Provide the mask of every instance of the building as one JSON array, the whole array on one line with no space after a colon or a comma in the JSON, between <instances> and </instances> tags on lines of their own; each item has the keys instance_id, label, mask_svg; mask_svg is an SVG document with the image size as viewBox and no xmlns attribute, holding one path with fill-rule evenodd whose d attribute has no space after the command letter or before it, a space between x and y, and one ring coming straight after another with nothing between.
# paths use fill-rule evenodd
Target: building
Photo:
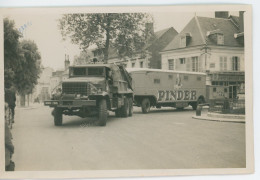
<instances>
[{"instance_id":1,"label":"building","mask_svg":"<svg viewBox=\"0 0 260 180\"><path fill-rule=\"evenodd\" d=\"M207 85L229 86L229 98L233 98L236 97L237 93L243 93L245 80L244 79L244 47L243 12L239 12L239 17L235 16L228 16L228 12L215 12L215 18L203 17L199 17L195 16L173 40L161 51L162 61L162 69L186 71L205 72L207 73Z\"/></svg>"},{"instance_id":2,"label":"building","mask_svg":"<svg viewBox=\"0 0 260 180\"><path fill-rule=\"evenodd\" d=\"M154 31L153 25L152 23L148 23L147 27L149 28L153 36L152 40L150 40L148 44L145 48L144 52L138 52L134 53L132 57L126 57L128 56L120 57L118 54L116 49L114 48L109 48L108 57L108 63L124 64L126 68L150 68L161 69L161 56L159 52L168 45L169 42L178 34L176 30L172 27L168 28L155 32ZM93 52L94 56L98 59L102 59L104 58L103 53L103 49L95 49Z\"/></svg>"},{"instance_id":3,"label":"building","mask_svg":"<svg viewBox=\"0 0 260 180\"><path fill-rule=\"evenodd\" d=\"M34 93L32 95L32 99L33 101L37 99L41 102L50 98L51 92L51 86L50 82L52 75L53 69L49 67L42 67L40 76L38 80L38 84L36 85L34 89Z\"/></svg>"},{"instance_id":4,"label":"building","mask_svg":"<svg viewBox=\"0 0 260 180\"><path fill-rule=\"evenodd\" d=\"M70 63L69 56L65 55L64 65L64 69L59 70L52 72L52 75L50 81L51 93L52 93L58 88L61 86L61 82L69 77L69 69Z\"/></svg>"}]
</instances>

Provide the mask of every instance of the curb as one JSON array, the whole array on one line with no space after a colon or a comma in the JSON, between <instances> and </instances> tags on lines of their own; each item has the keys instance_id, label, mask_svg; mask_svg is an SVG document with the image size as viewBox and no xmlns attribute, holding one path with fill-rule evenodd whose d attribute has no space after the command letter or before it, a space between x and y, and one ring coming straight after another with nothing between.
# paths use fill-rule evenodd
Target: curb
<instances>
[{"instance_id":1,"label":"curb","mask_svg":"<svg viewBox=\"0 0 260 180\"><path fill-rule=\"evenodd\" d=\"M207 116L192 116L193 119L203 120L212 121L226 122L239 123L245 123L245 119L240 119L242 118L238 119L224 118L211 117Z\"/></svg>"}]
</instances>

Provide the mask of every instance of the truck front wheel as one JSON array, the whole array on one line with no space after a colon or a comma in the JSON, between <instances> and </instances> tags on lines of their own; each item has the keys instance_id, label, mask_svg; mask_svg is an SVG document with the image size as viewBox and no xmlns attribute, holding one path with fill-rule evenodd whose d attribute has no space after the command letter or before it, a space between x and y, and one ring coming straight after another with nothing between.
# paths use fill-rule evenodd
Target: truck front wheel
<instances>
[{"instance_id":1,"label":"truck front wheel","mask_svg":"<svg viewBox=\"0 0 260 180\"><path fill-rule=\"evenodd\" d=\"M129 111L128 115L131 116L133 115L133 99L130 97L128 101L129 103Z\"/></svg>"},{"instance_id":2,"label":"truck front wheel","mask_svg":"<svg viewBox=\"0 0 260 180\"><path fill-rule=\"evenodd\" d=\"M148 113L150 110L150 100L148 98L144 98L142 101L142 112L144 113Z\"/></svg>"},{"instance_id":3,"label":"truck front wheel","mask_svg":"<svg viewBox=\"0 0 260 180\"><path fill-rule=\"evenodd\" d=\"M106 126L107 116L107 103L105 99L103 99L99 101L98 112L98 125L101 126Z\"/></svg>"},{"instance_id":4,"label":"truck front wheel","mask_svg":"<svg viewBox=\"0 0 260 180\"><path fill-rule=\"evenodd\" d=\"M60 108L55 108L53 111L54 121L54 125L57 126L61 126L62 124L63 117L62 114L62 109Z\"/></svg>"},{"instance_id":5,"label":"truck front wheel","mask_svg":"<svg viewBox=\"0 0 260 180\"><path fill-rule=\"evenodd\" d=\"M129 112L129 102L128 98L124 98L124 104L121 108L121 113L119 113L123 116L121 117L127 117Z\"/></svg>"}]
</instances>

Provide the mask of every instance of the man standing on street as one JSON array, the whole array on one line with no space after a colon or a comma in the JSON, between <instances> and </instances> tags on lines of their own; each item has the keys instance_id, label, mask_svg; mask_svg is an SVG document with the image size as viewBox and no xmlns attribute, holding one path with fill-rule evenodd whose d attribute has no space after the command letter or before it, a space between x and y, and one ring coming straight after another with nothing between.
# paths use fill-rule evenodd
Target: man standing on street
<instances>
[{"instance_id":1,"label":"man standing on street","mask_svg":"<svg viewBox=\"0 0 260 180\"><path fill-rule=\"evenodd\" d=\"M5 90L5 102L7 102L9 106L10 110L11 108L12 116L12 122L14 123L15 108L16 104L16 97L14 89L10 87L7 87Z\"/></svg>"}]
</instances>

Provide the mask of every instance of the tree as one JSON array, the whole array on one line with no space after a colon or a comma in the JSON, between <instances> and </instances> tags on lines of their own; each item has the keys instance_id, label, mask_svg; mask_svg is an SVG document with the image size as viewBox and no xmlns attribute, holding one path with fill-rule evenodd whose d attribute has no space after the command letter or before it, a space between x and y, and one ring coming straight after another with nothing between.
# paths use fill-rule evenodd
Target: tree
<instances>
[{"instance_id":1,"label":"tree","mask_svg":"<svg viewBox=\"0 0 260 180\"><path fill-rule=\"evenodd\" d=\"M37 84L37 80L41 71L40 69L41 59L40 52L39 54L37 46L33 41L29 40L24 40L20 43L20 47L23 55L20 59L20 65L15 75L15 79L14 81L18 92L21 96L21 106L25 106L25 95L31 94L35 85Z\"/></svg>"},{"instance_id":2,"label":"tree","mask_svg":"<svg viewBox=\"0 0 260 180\"><path fill-rule=\"evenodd\" d=\"M104 59L104 63L107 63L108 57L108 52L110 45L116 48L119 55L122 56L130 56L136 51L140 51L144 47L146 42L147 32L145 28L145 24L152 21L151 15L144 13L94 13L92 14L68 14L64 15L59 21L59 27L61 31L63 38L69 37L74 44L79 44L83 51L91 45L96 45L99 49L103 49Z\"/></svg>"},{"instance_id":3,"label":"tree","mask_svg":"<svg viewBox=\"0 0 260 180\"><path fill-rule=\"evenodd\" d=\"M14 86L14 81L17 68L18 69L20 65L19 60L21 57L21 52L19 46L19 39L21 36L21 35L18 30L15 29L15 25L14 21L7 19L9 18L4 18L4 77L5 87L9 87Z\"/></svg>"},{"instance_id":4,"label":"tree","mask_svg":"<svg viewBox=\"0 0 260 180\"><path fill-rule=\"evenodd\" d=\"M91 52L89 51L83 51L79 53L81 54L79 55L74 57L74 63L75 65L79 65L91 63L93 56L91 56Z\"/></svg>"}]
</instances>

